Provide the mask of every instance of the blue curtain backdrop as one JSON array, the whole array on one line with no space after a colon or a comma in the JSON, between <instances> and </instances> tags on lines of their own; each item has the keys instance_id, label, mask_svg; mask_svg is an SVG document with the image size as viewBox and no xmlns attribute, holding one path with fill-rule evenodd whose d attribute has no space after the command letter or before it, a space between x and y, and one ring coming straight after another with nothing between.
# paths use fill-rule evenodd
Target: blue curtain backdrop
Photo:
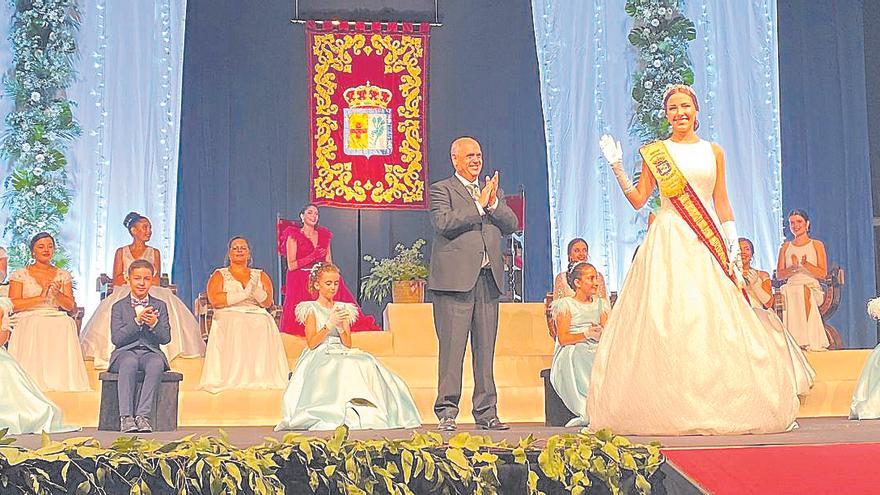
<instances>
[{"instance_id":1,"label":"blue curtain backdrop","mask_svg":"<svg viewBox=\"0 0 880 495\"><path fill-rule=\"evenodd\" d=\"M825 243L830 263L846 268L846 282L840 310L831 321L841 333L848 347L873 347L876 343L876 328L866 315L865 302L875 295L874 252L872 233L871 180L869 160L864 52L878 47L865 45L861 0L816 0L810 2L779 0L780 73L783 157L783 197L785 209L802 208L811 213L812 235Z\"/></svg>"},{"instance_id":2,"label":"blue curtain backdrop","mask_svg":"<svg viewBox=\"0 0 880 495\"><path fill-rule=\"evenodd\" d=\"M585 237L591 246L591 258L605 273L612 291L621 285L636 247L645 233L648 208L636 213L625 199L598 149L598 137L607 131L622 141L626 165L631 173L640 170L639 142L627 132L635 109L630 90L637 54L626 38L632 23L621 2L604 0L533 0L534 20L539 58L549 164L551 224L554 269L561 270L566 262L565 244L573 237ZM696 74L695 88L701 101L701 137L720 143L726 152L728 186L740 234L755 241L757 265L768 268L774 260L781 237L780 149L778 129L778 94L776 58L775 7L773 0L750 0L746 2L709 0L685 2L684 14L697 24L697 38L688 48Z\"/></svg>"},{"instance_id":3,"label":"blue curtain backdrop","mask_svg":"<svg viewBox=\"0 0 880 495\"><path fill-rule=\"evenodd\" d=\"M241 234L251 240L255 265L268 270L277 286L274 221L276 211L292 217L308 198L307 79L303 26L289 23L294 11L290 0L271 0L244 8L236 1L188 0L184 62L178 204L174 277L184 298L190 298L203 288L212 270L222 264L229 236ZM444 2L441 12L443 26L432 30L429 83L429 174L431 182L452 175L448 146L455 136L474 135L483 145L486 170L500 169L502 187L509 192L525 183L527 198L527 298L538 301L550 286L547 169L534 38L529 2ZM391 254L394 244L432 236L427 212L362 212L362 253L383 256ZM333 255L350 287L357 286L357 212L324 208L320 221L334 232ZM377 315L379 309L372 304L366 308Z\"/></svg>"}]
</instances>

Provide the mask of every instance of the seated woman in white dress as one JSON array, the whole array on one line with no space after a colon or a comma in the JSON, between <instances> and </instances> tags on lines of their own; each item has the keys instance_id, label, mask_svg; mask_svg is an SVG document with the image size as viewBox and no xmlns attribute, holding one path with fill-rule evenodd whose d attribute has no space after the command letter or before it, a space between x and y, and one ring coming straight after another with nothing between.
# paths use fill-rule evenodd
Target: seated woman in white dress
<instances>
[{"instance_id":1,"label":"seated woman in white dress","mask_svg":"<svg viewBox=\"0 0 880 495\"><path fill-rule=\"evenodd\" d=\"M582 261L576 262L567 275L569 285L575 288L574 295L555 300L550 308L557 327L556 344L550 374L550 380L554 389L568 409L577 415L566 426L588 426L587 400L589 382L596 350L603 326L607 320L610 308L608 302L597 294L598 286L598 273L593 265Z\"/></svg>"},{"instance_id":2,"label":"seated woman in white dress","mask_svg":"<svg viewBox=\"0 0 880 495\"><path fill-rule=\"evenodd\" d=\"M871 353L862 370L851 400L849 418L863 420L876 419L880 418L880 344ZM876 320L880 320L880 297L867 301L867 313Z\"/></svg>"},{"instance_id":3,"label":"seated woman in white dress","mask_svg":"<svg viewBox=\"0 0 880 495\"><path fill-rule=\"evenodd\" d=\"M314 266L309 276L309 289L318 295L317 301L302 301L295 309L296 317L304 325L308 347L302 352L284 395L282 406L283 419L274 430L331 430L343 424L353 429L375 429L414 428L420 426L420 417L408 388L398 376L387 369L370 354L351 347L351 326L358 316L357 306L349 303L333 302L339 288L340 276L338 268L330 263L322 262Z\"/></svg>"},{"instance_id":4,"label":"seated woman in white dress","mask_svg":"<svg viewBox=\"0 0 880 495\"><path fill-rule=\"evenodd\" d=\"M566 271L561 272L556 276L554 280L553 299L556 300L565 297L569 297L573 296L575 292L568 282L567 277L568 270L575 264L581 262L587 262L589 259L589 247L586 241L581 238L574 238L569 243L567 249L568 262ZM597 295L608 300L607 290L604 278L602 274L597 272Z\"/></svg>"},{"instance_id":5,"label":"seated woman in white dress","mask_svg":"<svg viewBox=\"0 0 880 495\"><path fill-rule=\"evenodd\" d=\"M823 302L824 296L819 281L827 276L827 261L825 248L823 242L809 238L810 220L806 212L796 209L789 213L789 228L795 239L783 243L779 252L776 275L779 279L787 281L781 288L784 299L783 323L801 347L809 350L820 351L828 348L829 342L818 306Z\"/></svg>"},{"instance_id":6,"label":"seated woman in white dress","mask_svg":"<svg viewBox=\"0 0 880 495\"><path fill-rule=\"evenodd\" d=\"M792 363L792 368L798 395L804 396L808 393L813 384L816 373L807 360L805 355L791 334L787 331L775 312L772 308L772 282L768 273L754 268L752 264L754 250L753 243L749 239L741 237L739 241L742 262L745 287L751 305L759 319L763 322L765 327L776 331L780 337L785 339Z\"/></svg>"},{"instance_id":7,"label":"seated woman in white dress","mask_svg":"<svg viewBox=\"0 0 880 495\"><path fill-rule=\"evenodd\" d=\"M9 327L9 317L13 307L11 300L0 296L0 380L3 392L0 396L0 429L8 429L8 434L47 433L57 433L77 430L78 428L64 425L62 411L50 401L4 347L10 336Z\"/></svg>"},{"instance_id":8,"label":"seated woman in white dress","mask_svg":"<svg viewBox=\"0 0 880 495\"><path fill-rule=\"evenodd\" d=\"M154 282L149 294L166 303L171 329L171 342L161 347L169 362L176 357L193 358L203 356L205 352L205 346L197 320L182 301L170 289L158 286L161 272L161 258L158 250L145 244L150 240L152 233L150 219L132 211L125 218L123 223L132 237L132 243L116 250L113 269L113 292L103 300L85 326L80 336L84 356L94 358L94 368L101 370L107 369L109 357L114 347L110 339L110 326L111 310L114 303L130 295L130 290L126 278L129 267L134 260L141 259L150 262L155 268Z\"/></svg>"},{"instance_id":9,"label":"seated woman in white dress","mask_svg":"<svg viewBox=\"0 0 880 495\"><path fill-rule=\"evenodd\" d=\"M247 240L241 237L233 237L229 244L228 253L229 265L214 272L210 277L207 288L208 299L215 309L199 388L214 393L230 389L283 389L287 384L289 369L282 340L274 319L267 310L273 303L273 291L271 279L261 270L250 268L250 249Z\"/></svg>"},{"instance_id":10,"label":"seated woman in white dress","mask_svg":"<svg viewBox=\"0 0 880 495\"><path fill-rule=\"evenodd\" d=\"M50 234L42 232L35 235L30 242L30 250L35 263L11 273L9 293L14 308L13 331L9 344L9 352L43 391L89 391L90 387L78 339L76 323L67 313L75 307L70 273L51 265L55 250L55 242Z\"/></svg>"}]
</instances>

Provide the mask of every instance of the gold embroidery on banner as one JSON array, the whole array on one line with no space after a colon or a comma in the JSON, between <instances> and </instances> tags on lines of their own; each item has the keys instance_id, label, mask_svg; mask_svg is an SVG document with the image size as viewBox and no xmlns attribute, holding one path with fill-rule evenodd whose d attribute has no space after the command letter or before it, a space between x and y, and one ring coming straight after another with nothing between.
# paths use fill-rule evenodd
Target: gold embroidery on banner
<instances>
[{"instance_id":1,"label":"gold embroidery on banner","mask_svg":"<svg viewBox=\"0 0 880 495\"><path fill-rule=\"evenodd\" d=\"M422 95L422 68L420 62L424 55L422 38L402 34L398 40L390 35L373 34L368 45L364 34L314 34L313 52L316 60L314 71L316 127L315 144L315 162L316 174L314 180L315 197L321 199L343 199L347 201L364 202L368 196L374 204L391 203L400 199L404 204L424 201L424 182L421 177L423 156L420 124ZM331 100L337 89L336 77L333 71L352 73L352 53L382 56L385 74L401 74L398 88L403 100L395 110L401 120L397 124L397 130L402 136L398 149L402 164L386 163L383 180L362 182L353 178L351 162L336 163L338 146L330 134L340 128L336 117L340 110Z\"/></svg>"}]
</instances>

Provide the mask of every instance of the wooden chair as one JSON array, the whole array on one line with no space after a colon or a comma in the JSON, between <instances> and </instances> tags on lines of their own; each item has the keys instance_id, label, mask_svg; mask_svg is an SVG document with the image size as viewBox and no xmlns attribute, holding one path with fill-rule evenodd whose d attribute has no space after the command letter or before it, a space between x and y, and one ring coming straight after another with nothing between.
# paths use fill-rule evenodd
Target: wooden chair
<instances>
[{"instance_id":1,"label":"wooden chair","mask_svg":"<svg viewBox=\"0 0 880 495\"><path fill-rule=\"evenodd\" d=\"M818 307L829 342L829 349L843 349L842 339L839 333L829 320L839 307L845 281L845 273L843 268L835 265L829 269L827 277L819 282L824 294L824 299ZM780 289L785 281L777 279L774 271L772 280L773 292L773 307L779 318L783 320L783 314L786 308L785 299Z\"/></svg>"},{"instance_id":2,"label":"wooden chair","mask_svg":"<svg viewBox=\"0 0 880 495\"><path fill-rule=\"evenodd\" d=\"M206 292L200 292L193 305L195 314L199 322L202 338L207 341L214 315L215 309L208 299ZM282 307L277 303L266 309L272 316L275 321L276 325L280 328L282 313Z\"/></svg>"},{"instance_id":3,"label":"wooden chair","mask_svg":"<svg viewBox=\"0 0 880 495\"><path fill-rule=\"evenodd\" d=\"M96 290L100 295L100 299L102 300L109 296L113 292L114 286L112 278L105 273L101 273L96 280ZM177 285L171 283L169 275L163 272L160 276L160 281L159 286L170 289L176 296L177 290Z\"/></svg>"}]
</instances>

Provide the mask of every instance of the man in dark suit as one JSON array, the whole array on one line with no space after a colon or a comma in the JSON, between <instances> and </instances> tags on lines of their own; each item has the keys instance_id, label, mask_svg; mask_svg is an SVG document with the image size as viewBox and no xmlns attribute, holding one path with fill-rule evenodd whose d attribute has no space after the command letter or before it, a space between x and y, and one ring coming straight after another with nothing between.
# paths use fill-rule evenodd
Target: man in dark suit
<instances>
[{"instance_id":1,"label":"man in dark suit","mask_svg":"<svg viewBox=\"0 0 880 495\"><path fill-rule=\"evenodd\" d=\"M428 285L432 296L434 321L439 343L438 395L433 408L439 420L438 430L455 431L461 393L463 361L468 338L471 342L474 378L473 413L478 428L496 430L509 428L497 418L496 406L497 398L494 380L494 353L498 322L499 299L503 286L504 271L502 261L501 238L517 230L517 217L505 203L498 185L498 171L480 187L479 178L483 163L480 145L474 138L462 137L452 142L451 157L455 172L453 176L432 184L430 188L430 211L434 231Z\"/></svg>"},{"instance_id":2,"label":"man in dark suit","mask_svg":"<svg viewBox=\"0 0 880 495\"><path fill-rule=\"evenodd\" d=\"M111 319L111 340L115 347L110 357L109 372L118 373L118 399L120 414L120 432L152 432L152 426L149 421L156 393L161 382L162 373L170 368L167 360L159 345L170 343L170 327L168 313L165 303L148 294L153 282L154 270L152 264L144 260L135 260L128 269L128 275L131 295L115 303L112 308ZM139 396L134 398L139 370L144 372L144 380Z\"/></svg>"}]
</instances>

